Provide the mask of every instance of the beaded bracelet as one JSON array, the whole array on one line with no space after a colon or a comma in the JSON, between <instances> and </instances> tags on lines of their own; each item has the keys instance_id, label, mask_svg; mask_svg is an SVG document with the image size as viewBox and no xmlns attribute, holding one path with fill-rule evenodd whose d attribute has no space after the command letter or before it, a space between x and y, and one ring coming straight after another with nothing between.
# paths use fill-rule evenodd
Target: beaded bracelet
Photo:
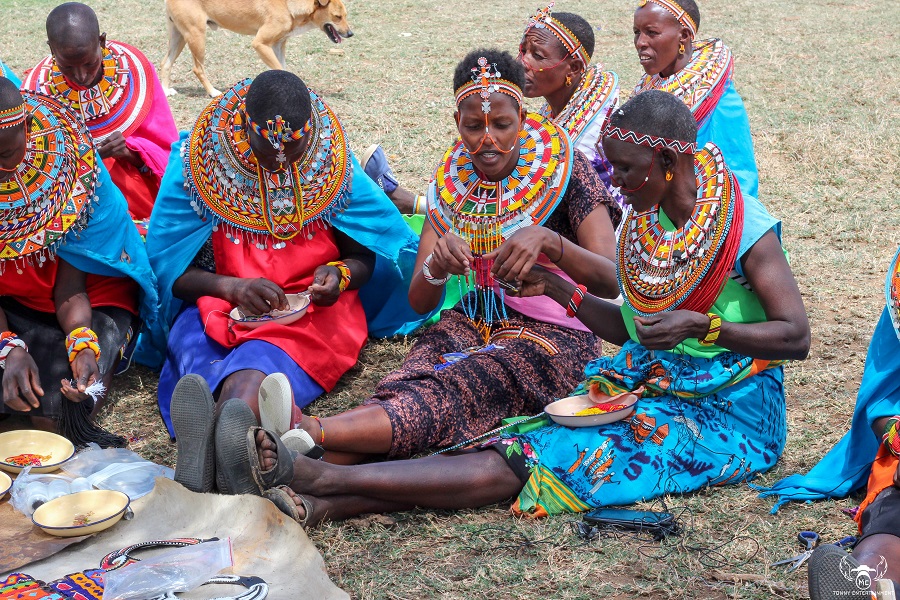
<instances>
[{"instance_id":1,"label":"beaded bracelet","mask_svg":"<svg viewBox=\"0 0 900 600\"><path fill-rule=\"evenodd\" d=\"M342 261L334 261L327 263L327 266L335 266L340 272L339 292L344 292L349 287L351 279L351 273L349 267Z\"/></svg>"},{"instance_id":2,"label":"beaded bracelet","mask_svg":"<svg viewBox=\"0 0 900 600\"><path fill-rule=\"evenodd\" d=\"M28 352L27 345L14 333L10 331L5 331L0 334L0 369L5 369L5 363L8 356L14 348L21 348L27 352Z\"/></svg>"},{"instance_id":3,"label":"beaded bracelet","mask_svg":"<svg viewBox=\"0 0 900 600\"><path fill-rule=\"evenodd\" d=\"M576 315L587 291L584 285L578 284L575 289L572 296L569 301L566 310L566 316L573 319Z\"/></svg>"},{"instance_id":4,"label":"beaded bracelet","mask_svg":"<svg viewBox=\"0 0 900 600\"><path fill-rule=\"evenodd\" d=\"M721 328L721 323L722 321L720 316L714 313L706 313L710 320L710 323L708 331L705 337L699 340L700 345L707 346L711 346L715 344L719 336Z\"/></svg>"},{"instance_id":5,"label":"beaded bracelet","mask_svg":"<svg viewBox=\"0 0 900 600\"><path fill-rule=\"evenodd\" d=\"M882 438L882 443L896 456L900 456L900 433L898 433L898 426L900 426L900 415L889 418L885 426Z\"/></svg>"},{"instance_id":6,"label":"beaded bracelet","mask_svg":"<svg viewBox=\"0 0 900 600\"><path fill-rule=\"evenodd\" d=\"M451 276L449 273L443 278L437 278L432 275L430 267L433 256L433 252L426 257L422 265L422 272L423 276L428 283L435 286L440 286L444 284L449 280Z\"/></svg>"},{"instance_id":7,"label":"beaded bracelet","mask_svg":"<svg viewBox=\"0 0 900 600\"><path fill-rule=\"evenodd\" d=\"M91 349L94 353L97 361L99 362L101 354L98 337L96 333L91 329L87 327L81 327L72 331L67 337L66 342L66 346L70 363L74 361L79 352L86 349Z\"/></svg>"}]
</instances>

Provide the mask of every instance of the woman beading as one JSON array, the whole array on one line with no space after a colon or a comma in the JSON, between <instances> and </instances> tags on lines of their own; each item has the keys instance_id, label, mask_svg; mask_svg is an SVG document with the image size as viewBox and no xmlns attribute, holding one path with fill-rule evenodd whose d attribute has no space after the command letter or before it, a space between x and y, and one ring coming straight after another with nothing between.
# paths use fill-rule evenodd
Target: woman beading
<instances>
[{"instance_id":1,"label":"woman beading","mask_svg":"<svg viewBox=\"0 0 900 600\"><path fill-rule=\"evenodd\" d=\"M246 437L254 458L245 468L285 475L260 481L291 484L264 491L283 511L309 523L362 513L407 509L412 507L461 508L494 503L518 494L513 510L538 516L620 504L742 481L774 466L787 436L781 361L806 357L811 339L801 296L774 230L776 221L757 204L746 204L717 147L712 142L696 152L696 125L688 109L674 95L650 90L633 98L614 113L603 137L604 150L614 168L613 182L621 188L631 209L619 238L618 269L624 304L621 308L582 292L574 284L537 268L530 271L518 293L523 296L543 294L572 307L593 332L623 347L615 357L594 359L577 394L592 388L610 395L630 390L641 395L630 418L605 425L575 429L549 424L525 433L506 433L482 446L482 450L458 455L350 466L332 465L298 455L291 465L287 450L268 433L251 430Z\"/></svg>"}]
</instances>

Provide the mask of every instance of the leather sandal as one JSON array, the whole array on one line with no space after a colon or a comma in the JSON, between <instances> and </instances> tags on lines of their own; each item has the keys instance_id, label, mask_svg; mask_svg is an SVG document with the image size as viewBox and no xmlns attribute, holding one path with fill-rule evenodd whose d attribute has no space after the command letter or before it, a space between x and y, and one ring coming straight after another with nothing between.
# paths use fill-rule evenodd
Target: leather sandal
<instances>
[{"instance_id":1,"label":"leather sandal","mask_svg":"<svg viewBox=\"0 0 900 600\"><path fill-rule=\"evenodd\" d=\"M287 448L278 436L260 427L249 427L246 436L246 445L251 475L261 495L267 490L291 483L294 474L293 465L296 455ZM271 469L265 470L261 468L260 457L256 441L256 435L258 431L264 431L269 438L276 446L277 458L275 464Z\"/></svg>"},{"instance_id":2,"label":"leather sandal","mask_svg":"<svg viewBox=\"0 0 900 600\"><path fill-rule=\"evenodd\" d=\"M295 502L292 496L287 491L287 486L280 486L264 491L263 496L269 500L282 512L291 518L305 528L310 520L312 513L312 508L311 504L306 498L301 495L296 495L300 500L305 512L304 518L301 518Z\"/></svg>"}]
</instances>

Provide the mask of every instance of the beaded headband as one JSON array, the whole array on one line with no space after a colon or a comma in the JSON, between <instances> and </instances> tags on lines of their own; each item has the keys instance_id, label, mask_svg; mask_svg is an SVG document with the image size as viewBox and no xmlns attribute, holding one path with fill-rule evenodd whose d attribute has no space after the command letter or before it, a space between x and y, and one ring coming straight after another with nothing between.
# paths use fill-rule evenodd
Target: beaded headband
<instances>
[{"instance_id":1,"label":"beaded headband","mask_svg":"<svg viewBox=\"0 0 900 600\"><path fill-rule=\"evenodd\" d=\"M14 127L25 122L25 106L24 102L22 104L2 111L0 111L0 129L4 129Z\"/></svg>"},{"instance_id":2,"label":"beaded headband","mask_svg":"<svg viewBox=\"0 0 900 600\"><path fill-rule=\"evenodd\" d=\"M283 119L281 115L276 115L274 120L267 120L265 130L258 124L250 118L248 113L247 121L251 129L270 143L275 150L281 150L283 143L299 140L310 130L310 121L307 122L302 130L293 130L288 122Z\"/></svg>"},{"instance_id":3,"label":"beaded headband","mask_svg":"<svg viewBox=\"0 0 900 600\"><path fill-rule=\"evenodd\" d=\"M503 93L513 98L521 107L523 103L523 94L519 86L507 80L501 78L501 74L497 69L496 63L488 63L486 57L479 57L477 67L472 68L472 81L465 83L456 90L456 101L457 107L468 97L477 93L482 99L482 111L486 114L491 111L490 97L491 93Z\"/></svg>"},{"instance_id":4,"label":"beaded headband","mask_svg":"<svg viewBox=\"0 0 900 600\"><path fill-rule=\"evenodd\" d=\"M652 2L662 7L671 13L677 19L679 23L690 31L692 37L696 35L697 31L697 27L692 17L678 4L671 0L639 0L639 8L645 6L648 2Z\"/></svg>"},{"instance_id":5,"label":"beaded headband","mask_svg":"<svg viewBox=\"0 0 900 600\"><path fill-rule=\"evenodd\" d=\"M640 133L614 126L607 121L602 132L601 137L608 137L628 143L644 146L658 150L664 148L668 148L676 152L684 154L695 154L697 145L695 142L688 142L677 140L673 140L648 134Z\"/></svg>"},{"instance_id":6,"label":"beaded headband","mask_svg":"<svg viewBox=\"0 0 900 600\"><path fill-rule=\"evenodd\" d=\"M537 10L535 14L530 17L526 24L526 33L533 28L541 29L546 28L557 37L567 51L569 55L573 55L581 61L586 68L589 64L590 58L582 43L578 39L568 28L559 21L552 17L552 9L555 3L550 1L550 4L544 8Z\"/></svg>"}]
</instances>

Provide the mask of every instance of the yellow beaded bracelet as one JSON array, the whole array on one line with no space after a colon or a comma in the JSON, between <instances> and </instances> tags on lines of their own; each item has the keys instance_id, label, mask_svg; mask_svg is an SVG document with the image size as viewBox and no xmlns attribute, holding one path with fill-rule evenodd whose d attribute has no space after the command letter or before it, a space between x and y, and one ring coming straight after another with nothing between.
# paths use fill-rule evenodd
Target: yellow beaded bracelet
<instances>
[{"instance_id":1,"label":"yellow beaded bracelet","mask_svg":"<svg viewBox=\"0 0 900 600\"><path fill-rule=\"evenodd\" d=\"M97 361L99 362L101 353L97 334L91 329L87 327L83 327L73 330L67 337L66 342L66 346L70 363L74 361L79 352L86 349L91 349L94 353Z\"/></svg>"},{"instance_id":2,"label":"yellow beaded bracelet","mask_svg":"<svg viewBox=\"0 0 900 600\"><path fill-rule=\"evenodd\" d=\"M327 266L335 266L340 272L339 292L343 292L349 287L351 280L351 273L349 267L342 261L335 261L327 263Z\"/></svg>"},{"instance_id":3,"label":"yellow beaded bracelet","mask_svg":"<svg viewBox=\"0 0 900 600\"><path fill-rule=\"evenodd\" d=\"M700 345L707 346L715 345L720 333L722 320L720 316L714 313L706 313L710 320L709 330L704 338L699 340Z\"/></svg>"}]
</instances>

